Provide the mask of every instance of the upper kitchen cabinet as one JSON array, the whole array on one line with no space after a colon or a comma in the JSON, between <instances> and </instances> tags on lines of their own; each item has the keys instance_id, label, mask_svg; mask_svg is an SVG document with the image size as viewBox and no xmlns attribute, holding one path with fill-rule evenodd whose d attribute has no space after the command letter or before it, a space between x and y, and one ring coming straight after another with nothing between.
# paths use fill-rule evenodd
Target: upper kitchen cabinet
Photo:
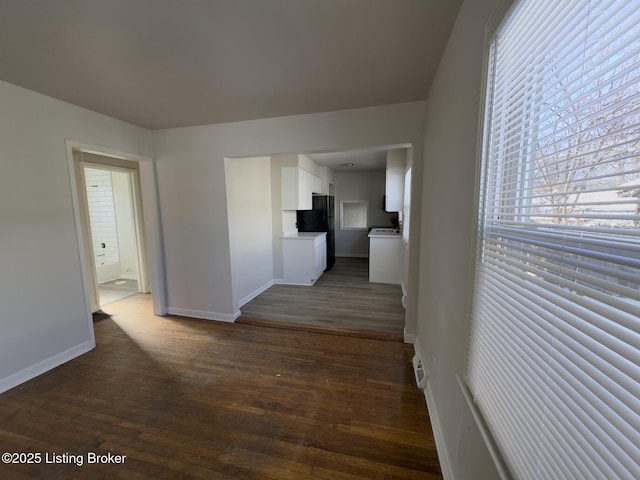
<instances>
[{"instance_id":1,"label":"upper kitchen cabinet","mask_svg":"<svg viewBox=\"0 0 640 480\"><path fill-rule=\"evenodd\" d=\"M312 210L312 193L321 193L321 182L320 178L299 167L284 167L282 170L282 210Z\"/></svg>"},{"instance_id":2,"label":"upper kitchen cabinet","mask_svg":"<svg viewBox=\"0 0 640 480\"><path fill-rule=\"evenodd\" d=\"M332 193L331 189L331 185L335 184L334 177L334 172L330 168L326 166L320 167L321 178L320 176L321 184L321 195L331 195Z\"/></svg>"},{"instance_id":3,"label":"upper kitchen cabinet","mask_svg":"<svg viewBox=\"0 0 640 480\"><path fill-rule=\"evenodd\" d=\"M387 151L386 170L385 197L385 210L388 212L402 212L404 203L404 187L407 153L407 149L395 149Z\"/></svg>"},{"instance_id":4,"label":"upper kitchen cabinet","mask_svg":"<svg viewBox=\"0 0 640 480\"><path fill-rule=\"evenodd\" d=\"M310 173L311 179L311 192L317 194L322 194L322 185L321 178L315 175L311 174Z\"/></svg>"}]
</instances>

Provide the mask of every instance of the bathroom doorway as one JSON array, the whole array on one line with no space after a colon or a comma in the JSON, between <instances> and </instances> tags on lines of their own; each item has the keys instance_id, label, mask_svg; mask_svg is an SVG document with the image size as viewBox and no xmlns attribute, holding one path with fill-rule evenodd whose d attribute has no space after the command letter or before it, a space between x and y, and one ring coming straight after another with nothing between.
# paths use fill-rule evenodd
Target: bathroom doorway
<instances>
[{"instance_id":1,"label":"bathroom doorway","mask_svg":"<svg viewBox=\"0 0 640 480\"><path fill-rule=\"evenodd\" d=\"M74 160L77 165L79 200L82 206L84 223L83 227L88 264L93 275L89 287L91 294L91 307L94 312L113 302L138 293L149 293L142 225L143 225L138 170L136 163L81 151L73 151Z\"/></svg>"},{"instance_id":2,"label":"bathroom doorway","mask_svg":"<svg viewBox=\"0 0 640 480\"><path fill-rule=\"evenodd\" d=\"M132 191L132 173L104 166L83 162L91 238L93 248L100 307L140 292L138 259L136 230Z\"/></svg>"}]
</instances>

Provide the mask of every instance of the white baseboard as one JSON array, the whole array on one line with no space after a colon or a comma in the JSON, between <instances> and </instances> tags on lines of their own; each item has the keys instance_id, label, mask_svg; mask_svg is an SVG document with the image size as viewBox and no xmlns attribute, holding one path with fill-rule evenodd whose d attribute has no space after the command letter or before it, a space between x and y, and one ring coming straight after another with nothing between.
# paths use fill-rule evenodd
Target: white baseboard
<instances>
[{"instance_id":1,"label":"white baseboard","mask_svg":"<svg viewBox=\"0 0 640 480\"><path fill-rule=\"evenodd\" d=\"M95 348L95 343L91 341L86 341L65 351L46 359L0 380L0 394L30 380L83 354Z\"/></svg>"},{"instance_id":2,"label":"white baseboard","mask_svg":"<svg viewBox=\"0 0 640 480\"><path fill-rule=\"evenodd\" d=\"M241 307L252 300L256 297L275 284L275 280L271 280L248 295L239 301L239 307Z\"/></svg>"},{"instance_id":3,"label":"white baseboard","mask_svg":"<svg viewBox=\"0 0 640 480\"><path fill-rule=\"evenodd\" d=\"M443 477L444 480L454 480L453 469L452 471L450 458L444 441L444 437L438 415L435 406L429 381L424 391L424 393L432 428L438 456Z\"/></svg>"},{"instance_id":4,"label":"white baseboard","mask_svg":"<svg viewBox=\"0 0 640 480\"><path fill-rule=\"evenodd\" d=\"M285 280L283 279L274 279L273 282L274 285L278 285L285 284Z\"/></svg>"},{"instance_id":5,"label":"white baseboard","mask_svg":"<svg viewBox=\"0 0 640 480\"><path fill-rule=\"evenodd\" d=\"M414 347L414 353L418 354L419 356L422 360L424 366L424 359L422 355L422 350L419 341L418 337L414 334L411 334L405 333L406 337L409 337L413 336L413 341L409 343L413 343Z\"/></svg>"},{"instance_id":6,"label":"white baseboard","mask_svg":"<svg viewBox=\"0 0 640 480\"><path fill-rule=\"evenodd\" d=\"M302 283L292 282L283 281L279 284L285 285L298 286L302 286L309 287L314 285L315 284L315 280L313 284L306 283Z\"/></svg>"},{"instance_id":7,"label":"white baseboard","mask_svg":"<svg viewBox=\"0 0 640 480\"><path fill-rule=\"evenodd\" d=\"M402 305L405 310L407 306L407 290L403 279L401 282L402 296Z\"/></svg>"},{"instance_id":8,"label":"white baseboard","mask_svg":"<svg viewBox=\"0 0 640 480\"><path fill-rule=\"evenodd\" d=\"M214 312L204 311L174 307L168 307L167 310L168 314L181 316L202 319L233 323L240 315L239 311L229 314Z\"/></svg>"},{"instance_id":9,"label":"white baseboard","mask_svg":"<svg viewBox=\"0 0 640 480\"><path fill-rule=\"evenodd\" d=\"M413 344L414 346L414 351L416 348L417 338L415 334L409 333L407 333L405 328L403 335L404 337L404 343Z\"/></svg>"},{"instance_id":10,"label":"white baseboard","mask_svg":"<svg viewBox=\"0 0 640 480\"><path fill-rule=\"evenodd\" d=\"M430 383L427 379L427 384L423 391L430 419L439 460L444 480L453 480L454 478L449 456L444 442L444 438L431 391ZM405 343L412 343L414 346L414 352L420 359L424 368L425 365L421 347L417 335L404 332ZM429 374L425 368L425 374Z\"/></svg>"}]
</instances>

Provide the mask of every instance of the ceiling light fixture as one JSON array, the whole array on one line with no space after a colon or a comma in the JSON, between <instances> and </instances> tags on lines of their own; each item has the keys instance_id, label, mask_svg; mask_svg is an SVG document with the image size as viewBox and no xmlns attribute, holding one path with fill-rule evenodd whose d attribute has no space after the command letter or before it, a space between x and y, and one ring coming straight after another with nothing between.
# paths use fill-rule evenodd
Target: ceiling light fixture
<instances>
[{"instance_id":1,"label":"ceiling light fixture","mask_svg":"<svg viewBox=\"0 0 640 480\"><path fill-rule=\"evenodd\" d=\"M349 168L354 167L354 163L344 163L339 166Z\"/></svg>"}]
</instances>

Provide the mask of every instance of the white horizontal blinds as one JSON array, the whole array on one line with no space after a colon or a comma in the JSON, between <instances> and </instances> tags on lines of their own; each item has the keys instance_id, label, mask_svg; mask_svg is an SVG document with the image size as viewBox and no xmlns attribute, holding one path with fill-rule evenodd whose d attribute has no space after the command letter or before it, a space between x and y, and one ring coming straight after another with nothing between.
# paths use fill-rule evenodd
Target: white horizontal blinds
<instances>
[{"instance_id":1,"label":"white horizontal blinds","mask_svg":"<svg viewBox=\"0 0 640 480\"><path fill-rule=\"evenodd\" d=\"M492 40L486 105L478 252L467 381L482 414L515 478L538 478L640 478L640 27L640 1L522 0L514 6Z\"/></svg>"}]
</instances>

